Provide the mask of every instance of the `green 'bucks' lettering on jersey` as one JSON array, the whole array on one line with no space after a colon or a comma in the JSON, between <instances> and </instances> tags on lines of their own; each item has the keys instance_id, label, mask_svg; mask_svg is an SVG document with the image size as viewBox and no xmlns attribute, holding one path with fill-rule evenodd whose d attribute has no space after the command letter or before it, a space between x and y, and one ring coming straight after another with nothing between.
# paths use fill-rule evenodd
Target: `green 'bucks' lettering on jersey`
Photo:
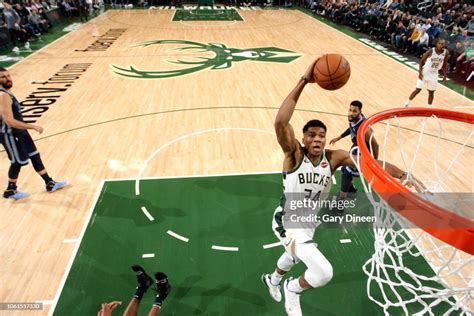
<instances>
[{"instance_id":1,"label":"green 'bucks' lettering on jersey","mask_svg":"<svg viewBox=\"0 0 474 316\"><path fill-rule=\"evenodd\" d=\"M298 177L299 181L300 184L311 183L326 187L328 184L331 178L327 176L317 173L298 173Z\"/></svg>"},{"instance_id":2,"label":"green 'bucks' lettering on jersey","mask_svg":"<svg viewBox=\"0 0 474 316\"><path fill-rule=\"evenodd\" d=\"M174 44L185 45L185 47L177 48L176 50L183 51L187 51L191 50L193 54L193 61L180 60L170 61L170 63L187 66L185 68L166 70L142 70L138 69L134 66L122 67L116 65L112 65L113 72L120 76L143 79L159 79L168 78L185 75L207 69L214 70L218 70L230 68L233 62L248 61L258 61L267 62L288 63L300 57L297 53L285 49L274 47L246 48L242 49L234 48L228 48L225 44L213 43L205 44L191 41L179 40L154 40L135 45L132 47L145 48L152 45ZM196 57L197 52L204 53L213 53L215 57L204 56L200 57Z\"/></svg>"}]
</instances>

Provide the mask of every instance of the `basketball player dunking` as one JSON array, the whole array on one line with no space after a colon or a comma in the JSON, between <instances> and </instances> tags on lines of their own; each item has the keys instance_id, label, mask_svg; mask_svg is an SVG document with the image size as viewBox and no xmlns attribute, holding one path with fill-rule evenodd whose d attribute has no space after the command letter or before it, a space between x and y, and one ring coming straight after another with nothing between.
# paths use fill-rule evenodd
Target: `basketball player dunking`
<instances>
[{"instance_id":1,"label":"basketball player dunking","mask_svg":"<svg viewBox=\"0 0 474 316\"><path fill-rule=\"evenodd\" d=\"M3 194L4 198L19 200L28 196L27 193L18 191L16 183L22 166L27 165L29 160L31 160L35 171L43 178L48 192L53 192L64 187L67 183L65 181L59 182L55 182L48 174L43 164L38 151L27 129L33 129L41 134L44 129L40 126L23 122L21 111L21 105L15 97L10 91L13 85L11 77L8 71L0 66L0 141L4 147L11 163L8 173L8 185Z\"/></svg>"},{"instance_id":2,"label":"basketball player dunking","mask_svg":"<svg viewBox=\"0 0 474 316\"><path fill-rule=\"evenodd\" d=\"M278 142L284 152L283 171L284 195L297 193L321 196L330 189L332 173L340 166L347 166L356 168L348 152L343 150L325 150L327 128L324 123L318 120L310 120L303 128L303 134L302 145L296 140L293 128L289 122L295 109L298 99L306 84L314 82L313 75L314 61L304 75L283 102L275 119L275 128ZM278 302L281 301L280 283L284 275L301 260L307 266L307 270L297 279L288 278L284 283L285 308L288 315L302 315L300 304L300 294L306 290L323 286L331 280L333 273L331 264L317 247L313 240L315 228L293 228L285 227L285 204L275 210L272 227L276 235L285 247L285 253L278 259L276 270L271 274L262 274L262 280L267 287L272 298ZM407 174L394 165L386 163L385 168L388 173L394 177L406 182ZM415 186L416 190L422 190L422 186L415 179L406 184ZM314 181L307 179L319 179Z\"/></svg>"},{"instance_id":3,"label":"basketball player dunking","mask_svg":"<svg viewBox=\"0 0 474 316\"><path fill-rule=\"evenodd\" d=\"M404 104L405 108L409 106L411 101L417 96L423 87L425 82L427 83L428 95L428 107L432 106L434 98L434 93L437 86L439 70L443 70L443 82L445 82L447 73L447 62L449 58L449 54L445 47L445 39L439 39L436 43L436 47L428 49L423 55L419 65L419 74L415 89Z\"/></svg>"}]
</instances>

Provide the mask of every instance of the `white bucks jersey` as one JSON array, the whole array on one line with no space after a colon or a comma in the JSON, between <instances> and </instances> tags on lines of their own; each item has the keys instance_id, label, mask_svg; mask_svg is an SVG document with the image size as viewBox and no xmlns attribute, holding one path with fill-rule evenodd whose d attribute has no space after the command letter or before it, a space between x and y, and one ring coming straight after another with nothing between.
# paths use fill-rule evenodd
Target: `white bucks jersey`
<instances>
[{"instance_id":1,"label":"white bucks jersey","mask_svg":"<svg viewBox=\"0 0 474 316\"><path fill-rule=\"evenodd\" d=\"M273 221L273 229L278 238L286 238L289 233L306 236L312 239L315 229L320 224L315 222L307 224L300 225L302 222L298 220L302 218L309 219L314 219L320 208L317 204L310 205L310 207L298 207L296 203L301 203L305 201L321 201L327 198L331 185L332 176L330 163L326 156L326 152L324 150L321 161L315 166L308 157L304 154L298 165L291 171L283 174L284 194L281 200L280 206L275 210Z\"/></svg>"},{"instance_id":2,"label":"white bucks jersey","mask_svg":"<svg viewBox=\"0 0 474 316\"><path fill-rule=\"evenodd\" d=\"M329 192L331 185L331 177L332 177L330 164L326 157L325 150L323 152L323 156L319 164L315 165L311 162L311 160L304 155L298 166L293 171L285 173L283 181L285 193L293 193L304 194L304 196L310 199L314 199L316 195L320 195L324 192Z\"/></svg>"},{"instance_id":3,"label":"white bucks jersey","mask_svg":"<svg viewBox=\"0 0 474 316\"><path fill-rule=\"evenodd\" d=\"M425 74L432 75L436 75L436 78L437 77L439 70L442 68L446 54L447 50L445 49L439 54L437 54L435 49L433 47L430 57L428 57L424 65L423 66L423 73Z\"/></svg>"}]
</instances>

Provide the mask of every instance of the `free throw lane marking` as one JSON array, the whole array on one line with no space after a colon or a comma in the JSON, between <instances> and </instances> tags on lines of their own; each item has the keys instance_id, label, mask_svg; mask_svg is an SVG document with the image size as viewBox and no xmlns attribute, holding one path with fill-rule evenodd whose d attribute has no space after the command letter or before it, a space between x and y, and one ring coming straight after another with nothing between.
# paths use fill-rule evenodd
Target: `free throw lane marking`
<instances>
[{"instance_id":1,"label":"free throw lane marking","mask_svg":"<svg viewBox=\"0 0 474 316\"><path fill-rule=\"evenodd\" d=\"M263 248L266 249L277 247L283 244L281 242L277 242L275 243L263 245Z\"/></svg>"},{"instance_id":2,"label":"free throw lane marking","mask_svg":"<svg viewBox=\"0 0 474 316\"><path fill-rule=\"evenodd\" d=\"M239 251L239 248L237 247L228 247L212 245L212 247L211 248L215 250L228 251Z\"/></svg>"},{"instance_id":3,"label":"free throw lane marking","mask_svg":"<svg viewBox=\"0 0 474 316\"><path fill-rule=\"evenodd\" d=\"M152 215L150 214L146 208L147 207L142 206L141 209L142 211L150 221L154 221L154 219Z\"/></svg>"},{"instance_id":4,"label":"free throw lane marking","mask_svg":"<svg viewBox=\"0 0 474 316\"><path fill-rule=\"evenodd\" d=\"M181 240L185 242L189 242L189 239L174 232L170 230L169 231L168 229L167 234L177 239Z\"/></svg>"}]
</instances>

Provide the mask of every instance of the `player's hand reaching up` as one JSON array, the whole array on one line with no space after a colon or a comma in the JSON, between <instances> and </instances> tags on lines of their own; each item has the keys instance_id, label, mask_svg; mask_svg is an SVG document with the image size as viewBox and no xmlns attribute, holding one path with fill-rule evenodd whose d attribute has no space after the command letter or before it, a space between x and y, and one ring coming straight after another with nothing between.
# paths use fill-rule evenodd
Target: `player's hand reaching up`
<instances>
[{"instance_id":1,"label":"player's hand reaching up","mask_svg":"<svg viewBox=\"0 0 474 316\"><path fill-rule=\"evenodd\" d=\"M336 137L332 139L331 138L330 145L334 145L335 143L341 139L341 137L339 136L337 137Z\"/></svg>"},{"instance_id":2,"label":"player's hand reaching up","mask_svg":"<svg viewBox=\"0 0 474 316\"><path fill-rule=\"evenodd\" d=\"M120 301L112 301L114 302L107 303L103 303L102 306L101 310L98 312L97 316L108 316L112 315L112 311L118 306L122 304L122 302Z\"/></svg>"},{"instance_id":3,"label":"player's hand reaching up","mask_svg":"<svg viewBox=\"0 0 474 316\"><path fill-rule=\"evenodd\" d=\"M307 82L311 83L314 83L315 81L313 71L314 73L314 68L316 63L319 59L318 57L316 60L312 62L308 68L305 73L302 77L303 80L304 78Z\"/></svg>"},{"instance_id":4,"label":"player's hand reaching up","mask_svg":"<svg viewBox=\"0 0 474 316\"><path fill-rule=\"evenodd\" d=\"M407 173L404 173L402 177L400 178L400 182L404 185L410 188L414 188L418 193L423 193L428 192L428 190L422 181L421 181L412 175Z\"/></svg>"}]
</instances>

